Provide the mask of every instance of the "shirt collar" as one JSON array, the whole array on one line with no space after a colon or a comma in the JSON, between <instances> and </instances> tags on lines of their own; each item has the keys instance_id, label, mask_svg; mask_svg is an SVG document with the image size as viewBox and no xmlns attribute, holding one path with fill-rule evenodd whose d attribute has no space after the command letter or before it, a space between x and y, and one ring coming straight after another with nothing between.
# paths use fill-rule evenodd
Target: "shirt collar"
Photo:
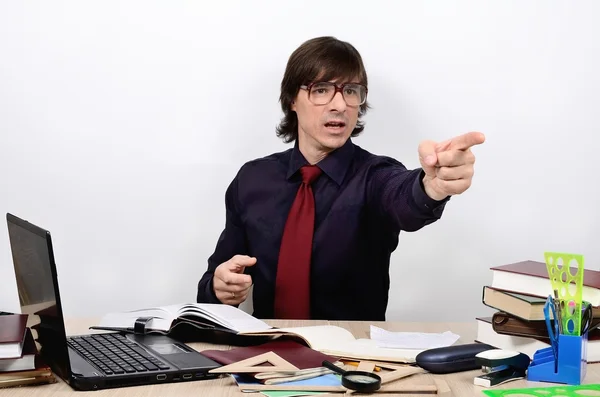
<instances>
[{"instance_id":1,"label":"shirt collar","mask_svg":"<svg viewBox=\"0 0 600 397\"><path fill-rule=\"evenodd\" d=\"M348 168L349 168L355 149L351 139L348 139L344 145L329 154L316 165L326 174L339 185L341 185L343 181ZM298 142L296 141L290 157L287 178L289 179L303 166L309 164L298 148Z\"/></svg>"}]
</instances>

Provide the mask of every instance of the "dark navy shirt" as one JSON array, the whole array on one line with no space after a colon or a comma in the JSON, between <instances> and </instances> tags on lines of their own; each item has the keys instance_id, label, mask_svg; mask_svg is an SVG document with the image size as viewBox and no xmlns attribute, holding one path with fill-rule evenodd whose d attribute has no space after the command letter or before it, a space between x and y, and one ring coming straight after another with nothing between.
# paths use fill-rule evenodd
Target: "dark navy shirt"
<instances>
[{"instance_id":1,"label":"dark navy shirt","mask_svg":"<svg viewBox=\"0 0 600 397\"><path fill-rule=\"evenodd\" d=\"M448 200L436 201L425 194L422 183L423 169L407 170L402 163L388 157L371 154L348 140L344 146L331 153L317 164L324 173L312 184L316 208L311 271L311 315L312 319L384 321L388 302L390 254L397 248L400 231L415 231L439 219ZM274 290L280 244L287 216L301 182L299 168L308 163L299 150L297 144L291 149L248 162L243 165L226 191L226 225L218 240L215 251L208 260L208 269L199 282L197 302L219 303L212 287L213 273L217 266L238 254L256 257L258 262L245 270L252 276L254 316L265 319L274 318Z\"/></svg>"}]
</instances>

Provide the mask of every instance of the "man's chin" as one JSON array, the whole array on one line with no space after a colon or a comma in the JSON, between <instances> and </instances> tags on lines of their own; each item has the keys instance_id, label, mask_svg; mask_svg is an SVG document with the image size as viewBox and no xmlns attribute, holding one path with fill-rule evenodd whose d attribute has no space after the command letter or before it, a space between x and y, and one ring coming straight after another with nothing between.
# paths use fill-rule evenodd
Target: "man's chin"
<instances>
[{"instance_id":1,"label":"man's chin","mask_svg":"<svg viewBox=\"0 0 600 397\"><path fill-rule=\"evenodd\" d=\"M337 149L341 147L345 144L349 137L348 135L344 134L327 134L327 136L320 140L320 144L325 147L331 150Z\"/></svg>"}]
</instances>

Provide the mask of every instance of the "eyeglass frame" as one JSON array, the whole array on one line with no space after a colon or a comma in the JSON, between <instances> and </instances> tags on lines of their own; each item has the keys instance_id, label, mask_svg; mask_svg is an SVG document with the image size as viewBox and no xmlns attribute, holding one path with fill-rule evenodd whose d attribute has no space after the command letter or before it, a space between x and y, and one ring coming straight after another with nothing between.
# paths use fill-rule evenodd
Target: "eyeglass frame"
<instances>
[{"instance_id":1,"label":"eyeglass frame","mask_svg":"<svg viewBox=\"0 0 600 397\"><path fill-rule=\"evenodd\" d=\"M327 103L316 105L317 106L323 106L328 104L334 99L336 94L339 92L341 93L342 97L348 106L361 106L366 103L368 94L368 87L361 83L350 82L346 83L338 84L328 81L315 81L305 85L300 85L300 89L305 89L308 93L308 97L310 101L311 88L317 84L329 84L334 86L334 93L331 98ZM349 105L346 100L343 94L343 89L350 85L359 85L365 89L365 98L360 104L356 105ZM311 99L311 103L313 103Z\"/></svg>"}]
</instances>

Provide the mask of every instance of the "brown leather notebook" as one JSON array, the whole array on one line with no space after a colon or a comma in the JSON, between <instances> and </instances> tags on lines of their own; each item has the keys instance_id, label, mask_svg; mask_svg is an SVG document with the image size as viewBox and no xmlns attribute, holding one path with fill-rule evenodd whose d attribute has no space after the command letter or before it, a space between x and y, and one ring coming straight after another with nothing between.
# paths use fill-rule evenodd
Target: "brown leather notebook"
<instances>
[{"instance_id":1,"label":"brown leather notebook","mask_svg":"<svg viewBox=\"0 0 600 397\"><path fill-rule=\"evenodd\" d=\"M495 312L492 317L492 327L495 332L499 334L512 335L517 336L530 337L547 342L549 338L548 332L545 320L527 321L503 312ZM589 332L588 337L589 340L600 340L600 329L596 328L600 323L600 318L594 318L592 325L592 331Z\"/></svg>"},{"instance_id":2,"label":"brown leather notebook","mask_svg":"<svg viewBox=\"0 0 600 397\"><path fill-rule=\"evenodd\" d=\"M295 366L300 370L321 367L324 360L335 362L337 358L321 353L292 340L277 339L277 340L254 346L236 348L228 350L207 350L200 352L204 355L223 365L226 365L250 358L267 352L272 351L282 358Z\"/></svg>"},{"instance_id":3,"label":"brown leather notebook","mask_svg":"<svg viewBox=\"0 0 600 397\"><path fill-rule=\"evenodd\" d=\"M56 377L52 374L49 375L30 377L7 379L6 380L0 379L0 388L5 388L23 386L28 386L57 383Z\"/></svg>"}]
</instances>

